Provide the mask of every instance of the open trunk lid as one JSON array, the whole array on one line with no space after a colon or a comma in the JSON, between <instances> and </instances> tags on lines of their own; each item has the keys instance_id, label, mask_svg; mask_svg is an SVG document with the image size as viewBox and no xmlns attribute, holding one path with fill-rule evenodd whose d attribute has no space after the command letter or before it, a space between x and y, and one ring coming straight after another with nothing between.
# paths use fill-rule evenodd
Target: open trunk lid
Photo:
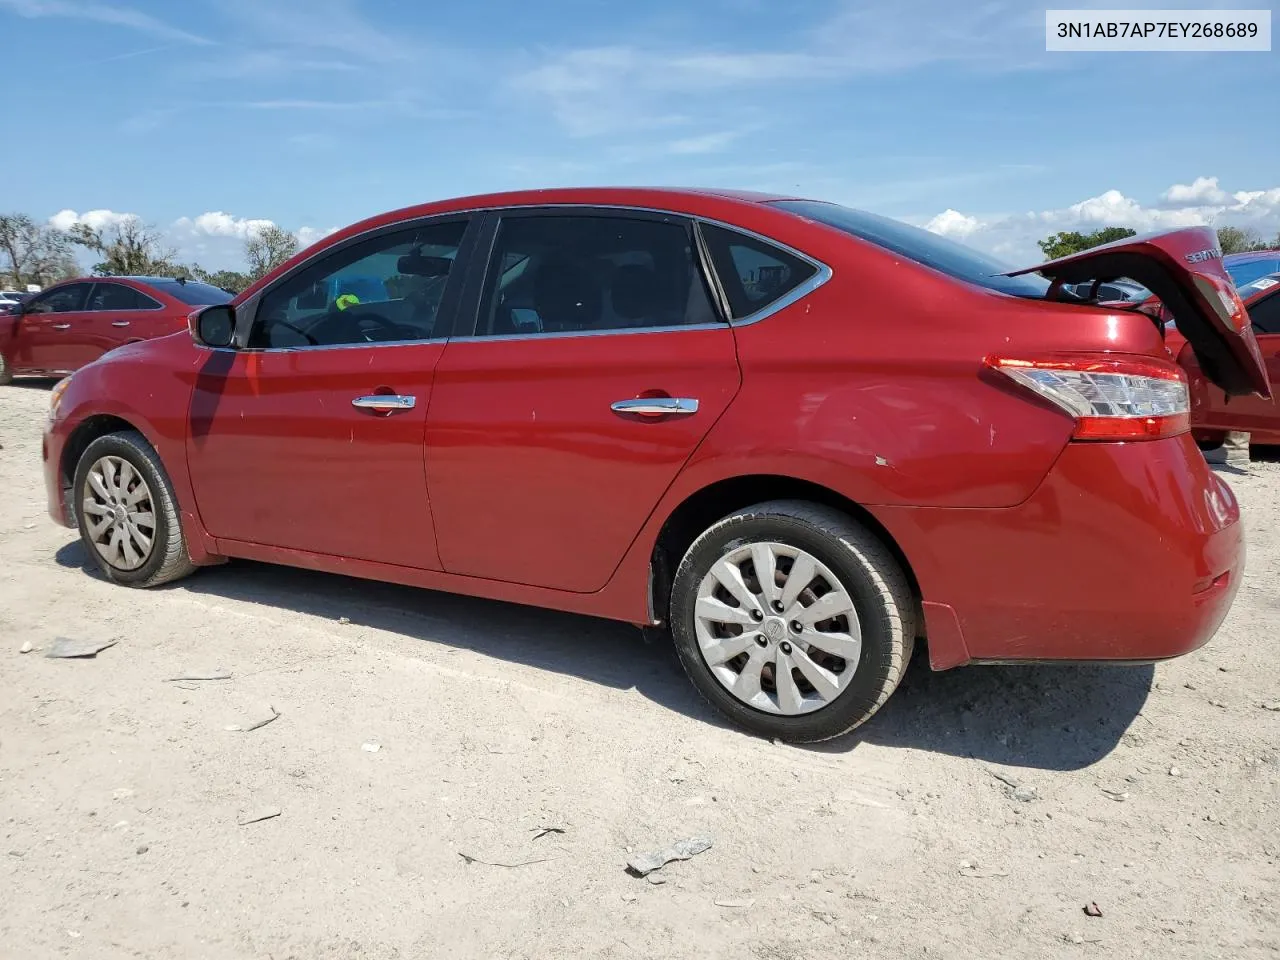
<instances>
[{"instance_id":1,"label":"open trunk lid","mask_svg":"<svg viewBox=\"0 0 1280 960\"><path fill-rule=\"evenodd\" d=\"M1224 266L1215 231L1208 227L1194 227L1128 238L1006 274L1011 277L1038 272L1055 283L1050 290L1051 298L1061 284L1095 280L1106 281L1127 277L1145 286L1168 308L1180 333L1193 347L1204 375L1230 395L1256 394L1271 396L1264 362L1245 309Z\"/></svg>"}]
</instances>

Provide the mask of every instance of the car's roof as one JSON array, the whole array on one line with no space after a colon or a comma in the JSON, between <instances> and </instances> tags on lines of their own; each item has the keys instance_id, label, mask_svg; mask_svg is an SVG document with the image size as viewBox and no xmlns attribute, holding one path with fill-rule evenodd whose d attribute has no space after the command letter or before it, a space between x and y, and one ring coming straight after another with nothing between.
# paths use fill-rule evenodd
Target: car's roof
<instances>
[{"instance_id":1,"label":"car's roof","mask_svg":"<svg viewBox=\"0 0 1280 960\"><path fill-rule=\"evenodd\" d=\"M1280 284L1280 270L1255 279L1239 288L1238 292L1246 305L1250 305L1254 302L1266 297L1275 295Z\"/></svg>"},{"instance_id":2,"label":"car's roof","mask_svg":"<svg viewBox=\"0 0 1280 960\"><path fill-rule=\"evenodd\" d=\"M1242 252L1233 254L1229 254L1223 257L1223 263L1229 265L1252 262L1258 260L1280 258L1280 249L1263 250Z\"/></svg>"}]
</instances>

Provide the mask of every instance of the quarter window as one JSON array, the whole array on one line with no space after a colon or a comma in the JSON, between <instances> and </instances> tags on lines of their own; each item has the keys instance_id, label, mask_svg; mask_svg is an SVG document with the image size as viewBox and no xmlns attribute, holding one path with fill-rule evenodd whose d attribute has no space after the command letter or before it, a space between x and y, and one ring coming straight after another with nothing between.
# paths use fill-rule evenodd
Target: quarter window
<instances>
[{"instance_id":1,"label":"quarter window","mask_svg":"<svg viewBox=\"0 0 1280 960\"><path fill-rule=\"evenodd\" d=\"M87 283L73 283L49 292L30 301L27 312L38 313L54 313L73 312L83 310L91 285Z\"/></svg>"},{"instance_id":2,"label":"quarter window","mask_svg":"<svg viewBox=\"0 0 1280 960\"><path fill-rule=\"evenodd\" d=\"M448 336L438 316L446 285L468 222L454 219L387 233L342 248L287 278L264 295L258 307L248 345L255 348L278 348L414 341Z\"/></svg>"},{"instance_id":3,"label":"quarter window","mask_svg":"<svg viewBox=\"0 0 1280 960\"><path fill-rule=\"evenodd\" d=\"M100 283L95 286L87 308L92 311L123 311L155 309L161 307L159 303L130 287L116 283Z\"/></svg>"},{"instance_id":4,"label":"quarter window","mask_svg":"<svg viewBox=\"0 0 1280 960\"><path fill-rule=\"evenodd\" d=\"M767 242L710 224L703 224L701 228L710 252L714 267L726 294L733 317L739 319L749 316L779 299L813 276L818 271L816 266Z\"/></svg>"},{"instance_id":5,"label":"quarter window","mask_svg":"<svg viewBox=\"0 0 1280 960\"><path fill-rule=\"evenodd\" d=\"M495 241L485 295L476 332L478 336L528 335L598 332L711 323L717 320L695 256L690 227L677 220L581 215L536 215L503 218Z\"/></svg>"}]
</instances>

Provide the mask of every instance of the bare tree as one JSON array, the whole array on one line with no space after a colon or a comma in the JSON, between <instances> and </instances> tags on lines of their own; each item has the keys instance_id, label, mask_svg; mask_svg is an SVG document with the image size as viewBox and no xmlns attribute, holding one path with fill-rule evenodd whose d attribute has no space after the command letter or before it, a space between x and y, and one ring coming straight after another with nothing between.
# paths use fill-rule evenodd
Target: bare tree
<instances>
[{"instance_id":1,"label":"bare tree","mask_svg":"<svg viewBox=\"0 0 1280 960\"><path fill-rule=\"evenodd\" d=\"M1217 228L1218 243L1223 255L1267 249L1268 245L1257 232L1251 229L1231 226Z\"/></svg>"},{"instance_id":2,"label":"bare tree","mask_svg":"<svg viewBox=\"0 0 1280 960\"><path fill-rule=\"evenodd\" d=\"M45 285L78 273L78 267L71 253L71 242L68 236L52 227L40 224L25 214L1 214L0 220L0 265L4 275L16 288L21 289L27 284Z\"/></svg>"},{"instance_id":3,"label":"bare tree","mask_svg":"<svg viewBox=\"0 0 1280 960\"><path fill-rule=\"evenodd\" d=\"M245 255L249 265L249 276L255 281L273 270L296 254L299 248L297 237L273 223L255 232L245 242Z\"/></svg>"},{"instance_id":4,"label":"bare tree","mask_svg":"<svg viewBox=\"0 0 1280 960\"><path fill-rule=\"evenodd\" d=\"M92 268L96 274L104 276L184 276L188 271L177 263L177 251L171 248L162 247L160 233L133 216L122 219L107 230L95 229L84 223L77 223L70 231L72 241L98 254L104 258Z\"/></svg>"}]
</instances>

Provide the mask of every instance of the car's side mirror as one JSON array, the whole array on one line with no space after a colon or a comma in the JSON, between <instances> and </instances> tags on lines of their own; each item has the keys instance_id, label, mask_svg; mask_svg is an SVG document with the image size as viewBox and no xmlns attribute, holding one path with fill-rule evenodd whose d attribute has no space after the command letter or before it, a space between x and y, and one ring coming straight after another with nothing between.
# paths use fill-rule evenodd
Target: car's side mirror
<instances>
[{"instance_id":1,"label":"car's side mirror","mask_svg":"<svg viewBox=\"0 0 1280 960\"><path fill-rule=\"evenodd\" d=\"M189 315L188 325L192 338L197 344L209 347L230 347L234 339L236 325L234 308L228 304L220 304L206 307Z\"/></svg>"}]
</instances>

